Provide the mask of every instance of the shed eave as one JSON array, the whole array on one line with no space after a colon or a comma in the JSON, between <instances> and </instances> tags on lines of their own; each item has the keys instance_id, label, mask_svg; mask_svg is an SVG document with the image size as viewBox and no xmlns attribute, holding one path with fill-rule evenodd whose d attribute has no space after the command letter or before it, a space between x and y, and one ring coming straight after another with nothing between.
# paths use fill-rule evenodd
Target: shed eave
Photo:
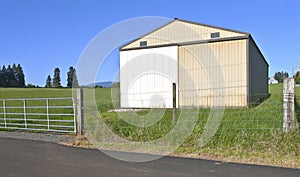
<instances>
[{"instance_id":1,"label":"shed eave","mask_svg":"<svg viewBox=\"0 0 300 177\"><path fill-rule=\"evenodd\" d=\"M157 48L161 47L178 46L183 46L199 44L212 43L219 42L232 41L237 40L241 40L248 39L249 38L248 34L247 36L239 36L223 38L219 38L206 40L188 41L189 42L174 43L158 45L147 46L143 47L135 47L123 49L120 48L119 51L137 50L142 49Z\"/></svg>"}]
</instances>

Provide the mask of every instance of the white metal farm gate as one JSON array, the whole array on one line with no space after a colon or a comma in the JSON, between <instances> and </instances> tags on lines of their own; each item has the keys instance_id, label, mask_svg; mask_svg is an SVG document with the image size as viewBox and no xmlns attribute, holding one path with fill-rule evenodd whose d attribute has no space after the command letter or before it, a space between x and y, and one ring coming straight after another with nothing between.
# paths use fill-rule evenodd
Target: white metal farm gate
<instances>
[{"instance_id":1,"label":"white metal farm gate","mask_svg":"<svg viewBox=\"0 0 300 177\"><path fill-rule=\"evenodd\" d=\"M76 133L76 122L75 103L73 97L67 97L65 98L33 98L11 99L0 99L0 129L7 129L39 131L59 132L64 133Z\"/></svg>"}]
</instances>

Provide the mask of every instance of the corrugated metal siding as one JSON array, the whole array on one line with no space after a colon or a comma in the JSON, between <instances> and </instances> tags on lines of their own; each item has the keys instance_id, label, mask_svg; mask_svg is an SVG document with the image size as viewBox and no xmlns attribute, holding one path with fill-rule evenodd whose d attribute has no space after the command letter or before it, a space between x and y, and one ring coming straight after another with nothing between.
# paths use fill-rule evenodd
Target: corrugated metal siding
<instances>
[{"instance_id":1,"label":"corrugated metal siding","mask_svg":"<svg viewBox=\"0 0 300 177\"><path fill-rule=\"evenodd\" d=\"M131 48L140 47L140 41L147 41L147 46L160 45L170 44L175 43L185 42L211 39L211 33L220 32L220 38L232 37L241 36L245 36L245 34L233 32L231 31L214 28L206 26L203 26L191 23L184 22L175 20L175 21L164 27L145 36L138 40L123 47L121 48L123 49L127 49Z\"/></svg>"},{"instance_id":2,"label":"corrugated metal siding","mask_svg":"<svg viewBox=\"0 0 300 177\"><path fill-rule=\"evenodd\" d=\"M123 51L120 52L120 77L121 107L126 108L172 108L173 104L172 84L174 83L178 84L178 46L173 46L171 47L164 47L158 48ZM178 97L178 90L177 92L177 99ZM177 100L177 107L178 105L178 98Z\"/></svg>"},{"instance_id":3,"label":"corrugated metal siding","mask_svg":"<svg viewBox=\"0 0 300 177\"><path fill-rule=\"evenodd\" d=\"M213 105L216 106L223 106L225 102L226 106L247 106L247 86L246 67L247 65L246 60L247 56L246 48L247 40L238 40L236 41L232 41L182 46L179 47L179 106L191 106L191 105L208 107ZM224 102L217 100L222 97Z\"/></svg>"},{"instance_id":4,"label":"corrugated metal siding","mask_svg":"<svg viewBox=\"0 0 300 177\"><path fill-rule=\"evenodd\" d=\"M252 39L251 37L249 40L249 57L250 79L249 77L250 83L249 82L250 88L250 101L251 103L255 103L258 99L267 97L268 95L268 65L265 60L261 53Z\"/></svg>"}]
</instances>

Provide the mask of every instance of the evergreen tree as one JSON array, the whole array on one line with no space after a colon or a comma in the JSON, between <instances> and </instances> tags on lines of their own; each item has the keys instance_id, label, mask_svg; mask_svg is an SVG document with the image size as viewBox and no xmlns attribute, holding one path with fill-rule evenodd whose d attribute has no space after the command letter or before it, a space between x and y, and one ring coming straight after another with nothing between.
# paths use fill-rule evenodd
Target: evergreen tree
<instances>
[{"instance_id":1,"label":"evergreen tree","mask_svg":"<svg viewBox=\"0 0 300 177\"><path fill-rule=\"evenodd\" d=\"M14 69L10 66L12 65L8 65L7 70L7 80L6 80L7 82L5 87L17 87L17 82L15 76Z\"/></svg>"},{"instance_id":2,"label":"evergreen tree","mask_svg":"<svg viewBox=\"0 0 300 177\"><path fill-rule=\"evenodd\" d=\"M19 82L19 77L17 72L17 68L15 63L13 63L12 68L13 75L14 79L11 80L11 87L20 87Z\"/></svg>"},{"instance_id":3,"label":"evergreen tree","mask_svg":"<svg viewBox=\"0 0 300 177\"><path fill-rule=\"evenodd\" d=\"M17 74L18 80L17 78L19 87L25 87L26 86L25 81L25 76L22 68L20 64L18 64L17 69Z\"/></svg>"},{"instance_id":4,"label":"evergreen tree","mask_svg":"<svg viewBox=\"0 0 300 177\"><path fill-rule=\"evenodd\" d=\"M7 87L8 83L8 72L6 67L4 65L3 68L2 68L4 72L4 87Z\"/></svg>"},{"instance_id":5,"label":"evergreen tree","mask_svg":"<svg viewBox=\"0 0 300 177\"><path fill-rule=\"evenodd\" d=\"M1 71L2 72L6 72L6 68L5 65L3 65Z\"/></svg>"},{"instance_id":6,"label":"evergreen tree","mask_svg":"<svg viewBox=\"0 0 300 177\"><path fill-rule=\"evenodd\" d=\"M10 64L6 69L5 65L3 65L1 70L0 71L0 87L25 87L25 76L23 72L23 70L20 64L19 63L17 67L15 63L11 66Z\"/></svg>"},{"instance_id":7,"label":"evergreen tree","mask_svg":"<svg viewBox=\"0 0 300 177\"><path fill-rule=\"evenodd\" d=\"M4 65L3 65L2 69L0 71L0 87L4 87L5 85L5 81L6 69Z\"/></svg>"},{"instance_id":8,"label":"evergreen tree","mask_svg":"<svg viewBox=\"0 0 300 177\"><path fill-rule=\"evenodd\" d=\"M78 88L79 87L79 83L77 77L76 70L74 69L73 79L73 83L72 87L74 88Z\"/></svg>"},{"instance_id":9,"label":"evergreen tree","mask_svg":"<svg viewBox=\"0 0 300 177\"><path fill-rule=\"evenodd\" d=\"M54 73L53 82L52 84L53 88L57 88L61 87L61 84L60 71L58 67L54 69Z\"/></svg>"},{"instance_id":10,"label":"evergreen tree","mask_svg":"<svg viewBox=\"0 0 300 177\"><path fill-rule=\"evenodd\" d=\"M0 70L0 87L4 87L4 75Z\"/></svg>"},{"instance_id":11,"label":"evergreen tree","mask_svg":"<svg viewBox=\"0 0 300 177\"><path fill-rule=\"evenodd\" d=\"M17 77L17 71L16 73L17 69L16 65L17 64L13 63L12 68L14 74L15 80Z\"/></svg>"},{"instance_id":12,"label":"evergreen tree","mask_svg":"<svg viewBox=\"0 0 300 177\"><path fill-rule=\"evenodd\" d=\"M69 69L68 73L67 74L67 87L71 88L73 87L75 88L79 86L76 74L76 72L75 68L71 66Z\"/></svg>"},{"instance_id":13,"label":"evergreen tree","mask_svg":"<svg viewBox=\"0 0 300 177\"><path fill-rule=\"evenodd\" d=\"M7 70L5 66L6 65L3 65L2 70L1 70L3 78L2 79L1 78L3 87L7 87L8 81L8 75Z\"/></svg>"},{"instance_id":14,"label":"evergreen tree","mask_svg":"<svg viewBox=\"0 0 300 177\"><path fill-rule=\"evenodd\" d=\"M46 82L45 88L52 88L52 82L51 77L52 76L48 75Z\"/></svg>"}]
</instances>

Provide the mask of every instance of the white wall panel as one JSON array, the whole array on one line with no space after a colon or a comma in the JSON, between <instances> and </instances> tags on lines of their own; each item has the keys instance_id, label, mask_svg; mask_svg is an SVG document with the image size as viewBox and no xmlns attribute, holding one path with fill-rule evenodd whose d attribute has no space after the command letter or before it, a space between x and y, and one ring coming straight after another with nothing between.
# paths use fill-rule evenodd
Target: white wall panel
<instances>
[{"instance_id":1,"label":"white wall panel","mask_svg":"<svg viewBox=\"0 0 300 177\"><path fill-rule=\"evenodd\" d=\"M173 104L172 101L172 84L175 83L178 85L178 46L172 46L170 47L164 47L158 48L123 51L120 52L120 81L121 103L121 107L130 108L171 108ZM178 107L178 99L175 101ZM176 90L177 98L178 98L178 93Z\"/></svg>"}]
</instances>

